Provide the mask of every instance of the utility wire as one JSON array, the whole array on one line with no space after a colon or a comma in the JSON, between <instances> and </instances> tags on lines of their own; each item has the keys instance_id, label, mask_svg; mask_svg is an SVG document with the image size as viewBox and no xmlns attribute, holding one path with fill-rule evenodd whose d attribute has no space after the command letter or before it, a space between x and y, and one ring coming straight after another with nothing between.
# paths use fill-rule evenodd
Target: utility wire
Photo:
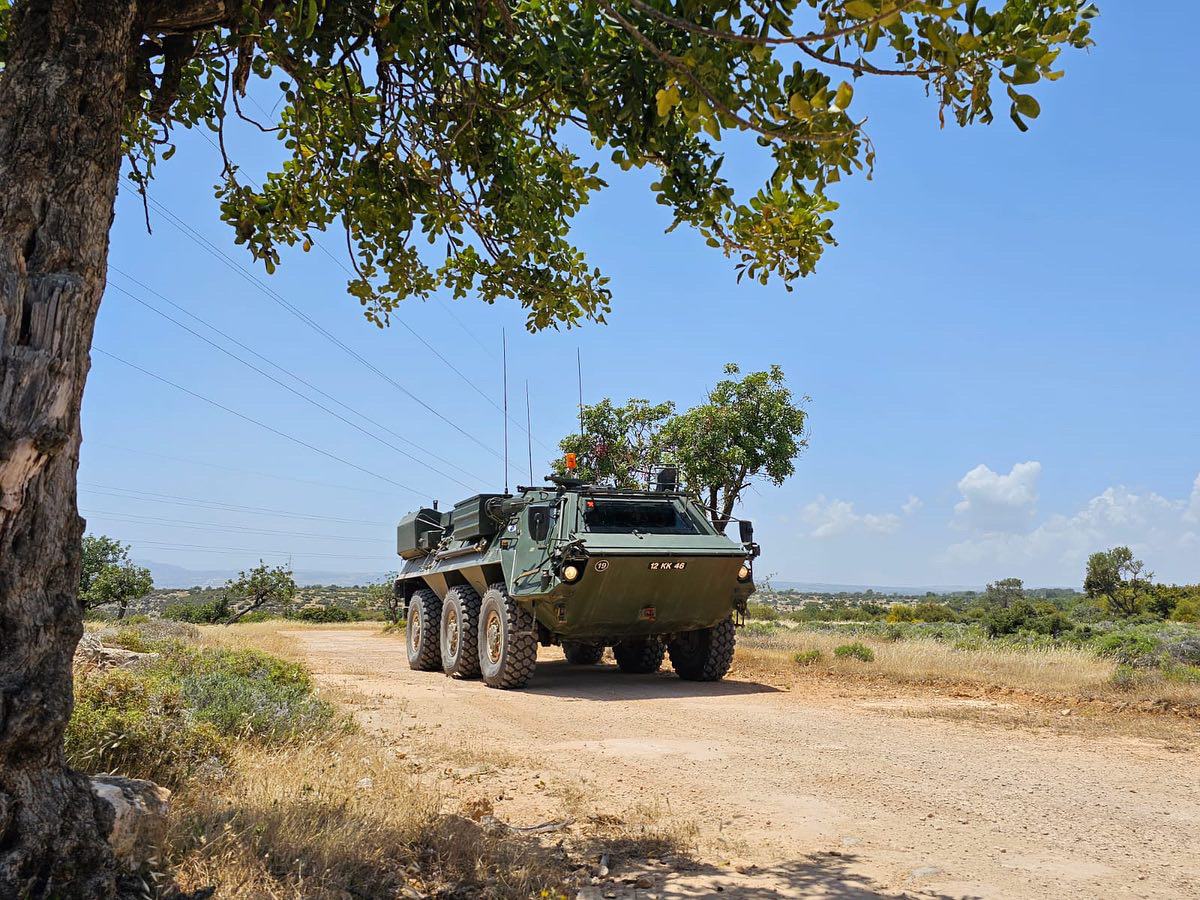
<instances>
[{"instance_id":1,"label":"utility wire","mask_svg":"<svg viewBox=\"0 0 1200 900\"><path fill-rule=\"evenodd\" d=\"M499 410L501 406L474 381L457 367L423 336L403 319L398 317L397 321L443 363L495 408ZM490 348L443 302L436 305L452 318L461 329L490 356L495 359L494 351ZM358 277L357 273L352 269L337 255L332 252L320 241L312 239L313 245L352 278ZM202 132L196 132L207 141L214 150L219 150L217 144L207 135ZM242 177L255 186L260 187L256 181L243 173ZM545 443L535 437L539 444L546 447ZM161 208L161 202L155 205ZM254 103L261 110L261 105Z\"/></svg>"},{"instance_id":2,"label":"utility wire","mask_svg":"<svg viewBox=\"0 0 1200 900\"><path fill-rule=\"evenodd\" d=\"M231 511L261 515L319 521L327 521L346 524L387 527L389 523L353 519L234 504L199 498L192 498L127 489L108 485L80 482L79 485L82 492L172 505L191 506L214 510Z\"/></svg>"},{"instance_id":3,"label":"utility wire","mask_svg":"<svg viewBox=\"0 0 1200 900\"><path fill-rule=\"evenodd\" d=\"M257 555L265 555L313 557L378 561L391 559L391 557L383 556L350 555L312 552L296 552L289 550L266 550L236 547L219 547L204 545L196 545L148 540L140 540L132 543L143 545L151 545L163 550L190 551L229 552L249 553Z\"/></svg>"},{"instance_id":4,"label":"utility wire","mask_svg":"<svg viewBox=\"0 0 1200 900\"><path fill-rule=\"evenodd\" d=\"M144 198L178 230L228 268L261 291L264 295L283 308L419 405L486 451L500 459L500 453L457 424L371 362L252 273L246 271L189 224L147 194ZM138 191L138 185L126 178L126 183Z\"/></svg>"},{"instance_id":5,"label":"utility wire","mask_svg":"<svg viewBox=\"0 0 1200 900\"><path fill-rule=\"evenodd\" d=\"M469 490L471 486L357 424L320 403L203 335L145 300L122 287L114 284L113 288L212 347L339 420L385 446L459 485ZM434 456L430 452L392 431L370 417L343 403L294 373L268 359L157 292L150 289L122 271L114 268L118 273L159 296L162 300L258 358L280 370L300 383L353 414L412 445L422 452ZM454 465L445 460L441 460L449 465Z\"/></svg>"},{"instance_id":6,"label":"utility wire","mask_svg":"<svg viewBox=\"0 0 1200 900\"><path fill-rule=\"evenodd\" d=\"M254 476L258 478L268 478L321 487L332 488L337 490L368 493L374 496L399 496L373 488L367 488L299 478L223 465L205 461L165 454L140 448L135 448L92 439L85 439L85 444L88 448L101 447L109 449L155 457L166 460Z\"/></svg>"},{"instance_id":7,"label":"utility wire","mask_svg":"<svg viewBox=\"0 0 1200 900\"><path fill-rule=\"evenodd\" d=\"M402 483L368 469L275 428L174 382L118 356L93 345L92 350L110 358L159 381L213 406L317 453L417 495L423 497L423 493Z\"/></svg>"},{"instance_id":8,"label":"utility wire","mask_svg":"<svg viewBox=\"0 0 1200 900\"><path fill-rule=\"evenodd\" d=\"M89 510L81 508L81 512L91 515L138 524L159 527L163 525L175 526L198 530L227 532L233 531L251 534L309 538L317 538L325 540L366 543L389 543L388 539L347 536L256 528L228 523L201 522L162 517L146 516L102 510Z\"/></svg>"}]
</instances>

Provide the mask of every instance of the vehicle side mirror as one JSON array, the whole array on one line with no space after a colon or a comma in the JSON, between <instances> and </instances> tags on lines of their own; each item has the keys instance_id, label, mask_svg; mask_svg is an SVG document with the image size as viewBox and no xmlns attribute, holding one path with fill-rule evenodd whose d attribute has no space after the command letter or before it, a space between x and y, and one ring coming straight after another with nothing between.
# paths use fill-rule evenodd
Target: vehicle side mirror
<instances>
[{"instance_id":1,"label":"vehicle side mirror","mask_svg":"<svg viewBox=\"0 0 1200 900\"><path fill-rule=\"evenodd\" d=\"M538 543L544 542L548 535L550 520L550 510L546 507L531 507L528 516L529 533L531 538Z\"/></svg>"},{"instance_id":2,"label":"vehicle side mirror","mask_svg":"<svg viewBox=\"0 0 1200 900\"><path fill-rule=\"evenodd\" d=\"M739 527L740 540L744 544L753 542L753 535L754 531L752 522L747 520L740 520Z\"/></svg>"}]
</instances>

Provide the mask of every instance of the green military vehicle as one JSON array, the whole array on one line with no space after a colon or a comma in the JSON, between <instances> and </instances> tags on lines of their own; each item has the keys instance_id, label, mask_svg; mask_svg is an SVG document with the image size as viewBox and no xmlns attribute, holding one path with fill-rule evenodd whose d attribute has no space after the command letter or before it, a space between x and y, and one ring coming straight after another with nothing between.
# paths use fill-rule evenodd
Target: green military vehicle
<instances>
[{"instance_id":1,"label":"green military vehicle","mask_svg":"<svg viewBox=\"0 0 1200 900\"><path fill-rule=\"evenodd\" d=\"M696 501L678 490L673 469L659 472L654 490L621 490L550 475L548 487L518 487L515 494L479 494L456 504L451 512L425 507L405 517L397 527L397 547L404 562L394 586L406 610L408 659L412 669L444 672L465 678L480 677L493 688L523 687L534 673L538 645L560 645L569 663L596 665L610 646L622 672L656 673L666 654L680 678L709 682L724 677L733 659L736 626L743 622L747 599L753 593L752 560L759 554L749 522L739 522L741 543L719 532Z\"/></svg>"}]
</instances>

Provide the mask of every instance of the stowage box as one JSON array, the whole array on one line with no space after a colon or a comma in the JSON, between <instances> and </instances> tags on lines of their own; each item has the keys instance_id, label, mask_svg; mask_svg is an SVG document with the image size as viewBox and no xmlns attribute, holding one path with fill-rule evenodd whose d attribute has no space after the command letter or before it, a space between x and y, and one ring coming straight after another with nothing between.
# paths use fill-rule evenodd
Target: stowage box
<instances>
[{"instance_id":1,"label":"stowage box","mask_svg":"<svg viewBox=\"0 0 1200 900\"><path fill-rule=\"evenodd\" d=\"M447 525L449 514L430 508L422 508L401 519L397 527L397 552L403 559L410 559L426 555L427 551L424 547L436 544Z\"/></svg>"},{"instance_id":2,"label":"stowage box","mask_svg":"<svg viewBox=\"0 0 1200 900\"><path fill-rule=\"evenodd\" d=\"M504 494L478 494L456 504L451 514L450 525L455 540L471 540L496 534L501 524L488 515L486 507L491 500L504 497Z\"/></svg>"}]
</instances>

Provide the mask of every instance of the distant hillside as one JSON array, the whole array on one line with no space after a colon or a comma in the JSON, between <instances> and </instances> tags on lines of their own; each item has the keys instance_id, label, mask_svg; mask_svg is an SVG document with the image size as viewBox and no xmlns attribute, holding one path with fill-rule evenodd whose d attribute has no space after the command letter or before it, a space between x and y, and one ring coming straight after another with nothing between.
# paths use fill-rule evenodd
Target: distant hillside
<instances>
[{"instance_id":1,"label":"distant hillside","mask_svg":"<svg viewBox=\"0 0 1200 900\"><path fill-rule=\"evenodd\" d=\"M172 564L137 558L136 563L150 569L156 588L216 587L224 584L226 580L237 576L239 571L231 569L194 570ZM293 575L298 585L332 585L347 586L364 585L381 581L389 577L388 571L358 572L338 572L314 570L296 570Z\"/></svg>"},{"instance_id":2,"label":"distant hillside","mask_svg":"<svg viewBox=\"0 0 1200 900\"><path fill-rule=\"evenodd\" d=\"M850 593L861 593L870 590L878 594L905 596L921 596L927 593L944 594L964 593L970 591L980 592L985 588L979 585L907 586L901 587L876 584L845 584L781 581L771 580L771 587L777 590L793 590L823 594Z\"/></svg>"}]
</instances>

